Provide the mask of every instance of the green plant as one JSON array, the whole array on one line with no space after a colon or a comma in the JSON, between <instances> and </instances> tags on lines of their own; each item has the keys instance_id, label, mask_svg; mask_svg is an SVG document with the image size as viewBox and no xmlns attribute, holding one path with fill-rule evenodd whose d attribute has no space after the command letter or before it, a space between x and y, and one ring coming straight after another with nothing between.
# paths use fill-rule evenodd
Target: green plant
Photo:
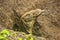
<instances>
[{"instance_id":1,"label":"green plant","mask_svg":"<svg viewBox=\"0 0 60 40\"><path fill-rule=\"evenodd\" d=\"M22 38L18 38L18 40L22 40Z\"/></svg>"},{"instance_id":2,"label":"green plant","mask_svg":"<svg viewBox=\"0 0 60 40\"><path fill-rule=\"evenodd\" d=\"M9 31L5 29L6 30L2 30L0 33L0 40L9 40L7 38L10 34L10 32Z\"/></svg>"},{"instance_id":3,"label":"green plant","mask_svg":"<svg viewBox=\"0 0 60 40\"><path fill-rule=\"evenodd\" d=\"M34 40L34 39L31 34L27 34L26 37L26 38L23 39L25 40ZM18 38L18 40L22 40L22 38Z\"/></svg>"},{"instance_id":4,"label":"green plant","mask_svg":"<svg viewBox=\"0 0 60 40\"><path fill-rule=\"evenodd\" d=\"M31 34L27 34L26 37L26 39L24 40L34 40L34 39Z\"/></svg>"}]
</instances>

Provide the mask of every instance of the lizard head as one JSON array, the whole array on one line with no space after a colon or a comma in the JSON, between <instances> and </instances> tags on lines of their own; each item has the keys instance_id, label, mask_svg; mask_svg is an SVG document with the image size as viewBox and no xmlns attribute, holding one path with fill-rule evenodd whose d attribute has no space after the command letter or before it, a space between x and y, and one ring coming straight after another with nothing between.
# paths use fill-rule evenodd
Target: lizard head
<instances>
[{"instance_id":1,"label":"lizard head","mask_svg":"<svg viewBox=\"0 0 60 40\"><path fill-rule=\"evenodd\" d=\"M36 10L32 10L28 12L27 11L24 15L23 14L21 18L24 20L30 21L31 20L35 19L45 11L40 9L34 9Z\"/></svg>"},{"instance_id":2,"label":"lizard head","mask_svg":"<svg viewBox=\"0 0 60 40\"><path fill-rule=\"evenodd\" d=\"M28 12L27 12L23 15L22 15L21 19L24 24L25 25L29 28L31 28L28 30L32 30L33 27L36 20L35 19L44 12L44 10L38 9L34 10L32 10ZM32 32L30 31L29 31L30 33Z\"/></svg>"},{"instance_id":3,"label":"lizard head","mask_svg":"<svg viewBox=\"0 0 60 40\"><path fill-rule=\"evenodd\" d=\"M36 10L32 10L31 15L34 17L38 17L39 15L43 15L41 14L46 10L37 9Z\"/></svg>"}]
</instances>

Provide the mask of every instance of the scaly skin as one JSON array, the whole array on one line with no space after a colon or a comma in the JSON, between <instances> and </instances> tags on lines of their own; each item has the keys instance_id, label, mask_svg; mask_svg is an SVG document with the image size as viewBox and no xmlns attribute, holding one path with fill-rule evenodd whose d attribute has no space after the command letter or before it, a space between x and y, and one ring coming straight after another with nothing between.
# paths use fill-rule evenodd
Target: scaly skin
<instances>
[{"instance_id":1,"label":"scaly skin","mask_svg":"<svg viewBox=\"0 0 60 40\"><path fill-rule=\"evenodd\" d=\"M34 24L38 16L41 15L44 10L38 9L34 9L36 10L32 10L28 12L26 12L23 16L22 14L21 19L25 26L26 25L28 27L30 28L27 30L31 35L32 33L32 29L34 26Z\"/></svg>"}]
</instances>

